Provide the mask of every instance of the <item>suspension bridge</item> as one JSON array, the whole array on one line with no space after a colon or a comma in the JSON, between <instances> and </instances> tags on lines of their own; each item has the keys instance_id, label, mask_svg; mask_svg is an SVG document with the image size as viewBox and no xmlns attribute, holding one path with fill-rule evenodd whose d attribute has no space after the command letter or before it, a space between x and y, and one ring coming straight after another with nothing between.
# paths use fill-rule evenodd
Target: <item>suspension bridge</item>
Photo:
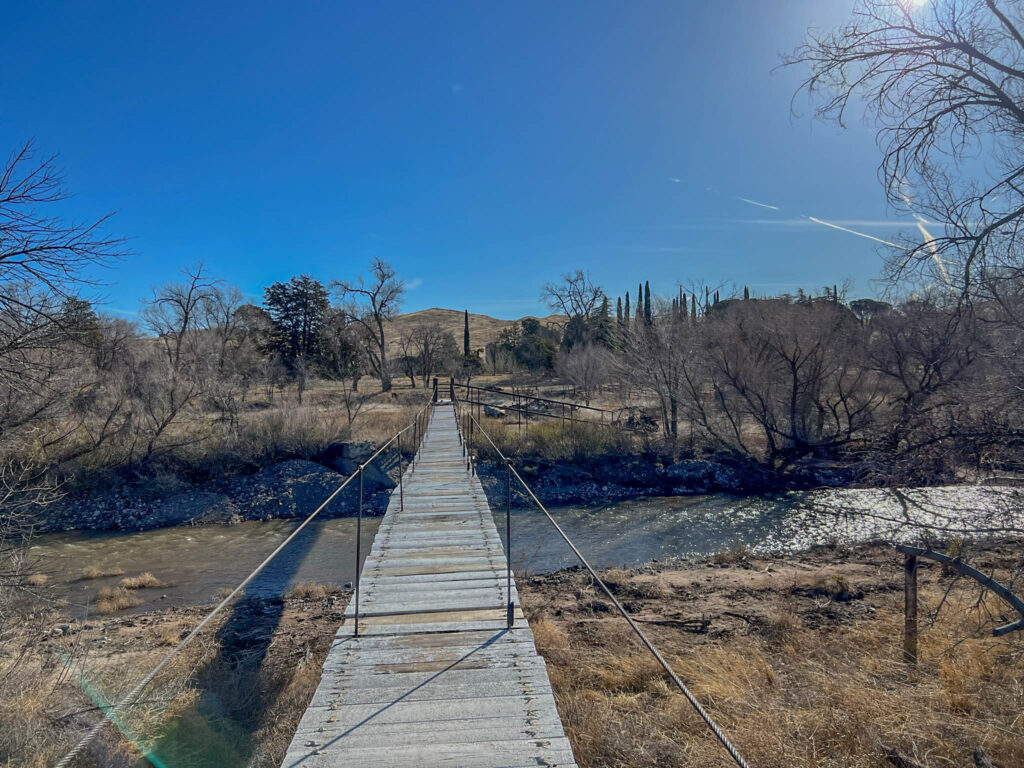
<instances>
[{"instance_id":1,"label":"suspension bridge","mask_svg":"<svg viewBox=\"0 0 1024 768\"><path fill-rule=\"evenodd\" d=\"M394 494L360 574L358 597L353 597L326 661L319 685L301 721L282 765L288 768L439 766L481 767L486 766L575 766L573 755L559 719L543 659L536 652L531 631L522 614L507 559L485 495L464 454L453 404L442 404L434 407L416 459L403 476L401 489Z\"/></svg>"}]
</instances>

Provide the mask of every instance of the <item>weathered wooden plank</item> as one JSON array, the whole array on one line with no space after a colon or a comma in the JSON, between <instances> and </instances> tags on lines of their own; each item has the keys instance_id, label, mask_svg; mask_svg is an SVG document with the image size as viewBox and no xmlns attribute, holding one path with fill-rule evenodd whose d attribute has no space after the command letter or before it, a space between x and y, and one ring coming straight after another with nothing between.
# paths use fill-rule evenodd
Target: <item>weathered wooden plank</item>
<instances>
[{"instance_id":1,"label":"weathered wooden plank","mask_svg":"<svg viewBox=\"0 0 1024 768\"><path fill-rule=\"evenodd\" d=\"M506 627L507 586L505 553L479 480L466 471L451 406L436 406L414 467L404 477L404 512L397 494L393 496L363 567L360 581L359 636L354 636L354 603L350 604L324 665L322 679L301 721L283 764L292 768L438 766L469 768L575 766L555 705L543 660L537 653L513 583L515 627Z\"/></svg>"}]
</instances>

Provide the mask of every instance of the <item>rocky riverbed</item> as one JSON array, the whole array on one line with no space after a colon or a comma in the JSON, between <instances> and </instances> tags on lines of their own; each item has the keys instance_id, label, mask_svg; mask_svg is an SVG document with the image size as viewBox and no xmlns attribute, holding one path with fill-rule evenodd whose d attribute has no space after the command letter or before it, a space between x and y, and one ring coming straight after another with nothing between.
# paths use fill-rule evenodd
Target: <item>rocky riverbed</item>
<instances>
[{"instance_id":1,"label":"rocky riverbed","mask_svg":"<svg viewBox=\"0 0 1024 768\"><path fill-rule=\"evenodd\" d=\"M36 515L35 525L36 532L79 530L117 530L134 531L178 525L229 524L247 520L265 520L306 516L327 498L371 454L372 446L360 444L334 447L314 460L293 459L270 465L251 473L227 475L205 482L191 482L177 477L159 482L114 480L107 485L80 492L71 491ZM378 459L367 466L364 482L364 514L379 515L386 509L389 493L397 477L397 456ZM358 485L354 482L322 511L322 517L342 517L356 515L358 503Z\"/></svg>"},{"instance_id":2,"label":"rocky riverbed","mask_svg":"<svg viewBox=\"0 0 1024 768\"><path fill-rule=\"evenodd\" d=\"M828 463L807 464L781 476L772 475L756 464L742 466L727 461L688 459L673 462L655 454L593 456L553 462L537 457L526 457L514 460L512 464L542 502L555 505L608 503L641 496L667 496L716 494L748 495L827 487L846 487L855 481L855 470L851 467ZM480 479L492 502L506 503L506 474L504 466L483 460L479 466ZM529 499L518 483L513 483L513 504L519 506L529 505Z\"/></svg>"}]
</instances>

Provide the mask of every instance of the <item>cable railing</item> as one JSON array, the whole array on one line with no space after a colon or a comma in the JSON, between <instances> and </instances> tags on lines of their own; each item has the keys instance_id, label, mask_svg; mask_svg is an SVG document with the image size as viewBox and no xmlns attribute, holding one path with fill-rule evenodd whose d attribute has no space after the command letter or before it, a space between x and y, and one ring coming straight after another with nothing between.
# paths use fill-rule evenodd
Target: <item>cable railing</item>
<instances>
[{"instance_id":1,"label":"cable railing","mask_svg":"<svg viewBox=\"0 0 1024 768\"><path fill-rule=\"evenodd\" d=\"M104 707L104 715L54 767L65 768L94 740L108 722L116 722L123 711L134 703L145 689L178 653L191 643L193 639L261 573L274 558L306 528L349 484L358 479L359 489L357 520L354 592L354 631L358 636L360 563L361 557L361 530L364 501L364 470L390 446L395 445L398 452L398 485L400 506L404 511L404 463L402 437L411 430L414 457L409 467L410 472L414 472L420 444L427 429L431 406L430 402L419 410L411 422L382 444L317 507L314 511L220 602L125 695L115 704Z\"/></svg>"},{"instance_id":2,"label":"cable railing","mask_svg":"<svg viewBox=\"0 0 1024 768\"><path fill-rule=\"evenodd\" d=\"M477 431L487 442L506 467L507 486L506 527L506 549L508 561L509 580L508 595L511 604L511 528L510 519L511 497L511 479L513 474L530 498L545 516L640 640L657 661L725 749L736 764L742 768L749 768L749 765L728 737L628 613L606 584L536 495L477 419L471 409L463 408L453 385L451 392L453 405L456 411L459 432L467 459L467 468L472 474L476 474L476 462L473 452L472 438ZM510 606L509 627L512 627Z\"/></svg>"}]
</instances>

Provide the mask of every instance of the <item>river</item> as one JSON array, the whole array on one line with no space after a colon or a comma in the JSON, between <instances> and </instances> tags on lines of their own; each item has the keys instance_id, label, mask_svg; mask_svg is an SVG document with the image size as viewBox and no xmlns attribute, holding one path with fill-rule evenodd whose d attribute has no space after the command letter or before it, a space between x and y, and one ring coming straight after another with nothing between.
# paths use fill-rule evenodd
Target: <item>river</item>
<instances>
[{"instance_id":1,"label":"river","mask_svg":"<svg viewBox=\"0 0 1024 768\"><path fill-rule=\"evenodd\" d=\"M947 537L981 529L995 536L1024 531L1024 492L1019 488L959 486L900 490L832 490L765 497L696 496L684 497L647 497L598 506L553 507L551 512L595 567L634 566L656 561L705 556L738 547L756 553L797 551L819 544L918 539L923 522ZM158 606L200 604L211 601L222 588L235 586L299 524L295 519L244 523L231 526L176 527L133 533L66 533L38 536L30 553L74 614L83 615L99 588L116 585L120 577L81 579L84 568L122 570L128 576L151 571L164 585L138 591L143 611ZM353 580L355 569L355 519L314 520L247 589L247 595L279 595L298 582L312 581L344 584ZM546 573L576 564L575 558L540 511L517 508L511 512L514 568L527 573ZM363 553L368 551L379 523L379 518L363 519ZM504 534L504 513L498 512L498 529Z\"/></svg>"}]
</instances>

